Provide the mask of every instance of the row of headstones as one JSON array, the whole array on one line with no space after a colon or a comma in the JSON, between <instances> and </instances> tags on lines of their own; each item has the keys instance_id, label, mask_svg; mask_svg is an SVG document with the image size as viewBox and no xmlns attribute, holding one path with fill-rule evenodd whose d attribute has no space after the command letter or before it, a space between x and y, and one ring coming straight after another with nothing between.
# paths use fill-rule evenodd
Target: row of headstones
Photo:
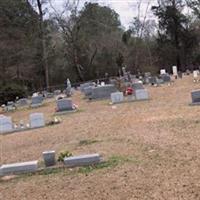
<instances>
[{"instance_id":1,"label":"row of headstones","mask_svg":"<svg viewBox=\"0 0 200 200\"><path fill-rule=\"evenodd\" d=\"M133 83L132 86L133 90L133 94L132 95L128 95L127 98L128 102L130 99L130 101L139 100L137 101L142 100L147 100L149 99L149 95L147 89L145 89L142 83ZM114 92L116 93L111 93L111 101L113 104L116 103L120 103L125 101L125 98L123 92Z\"/></svg>"},{"instance_id":2,"label":"row of headstones","mask_svg":"<svg viewBox=\"0 0 200 200\"><path fill-rule=\"evenodd\" d=\"M30 173L36 172L39 168L37 159L36 161L32 161L19 163L7 164L1 166L0 169L0 176L3 176L11 174ZM64 165L67 167L74 167L91 165L98 164L101 160L100 155L98 154L88 154L90 155L73 156L64 158ZM46 167L50 167L55 165L56 163L55 155L55 151L45 151L47 152L43 152L43 156L44 162Z\"/></svg>"},{"instance_id":3,"label":"row of headstones","mask_svg":"<svg viewBox=\"0 0 200 200\"><path fill-rule=\"evenodd\" d=\"M6 133L13 132L25 129L34 128L44 127L45 125L44 114L42 113L31 113L29 117L30 124L23 125L21 122L19 126L13 124L12 119L11 117L3 116L5 115L0 115L0 134Z\"/></svg>"},{"instance_id":4,"label":"row of headstones","mask_svg":"<svg viewBox=\"0 0 200 200\"><path fill-rule=\"evenodd\" d=\"M92 83L88 83L81 86L81 89L85 95L87 97L90 99L96 99L111 98L112 102L115 102L115 98L117 102L119 101L123 101L124 98L123 93L119 92L115 86L114 84L110 84L102 86L99 86L95 87ZM142 83L133 83L132 86L134 91L135 99L138 100L142 100L147 99L149 98L147 90L144 88ZM132 100L134 100L133 97Z\"/></svg>"},{"instance_id":5,"label":"row of headstones","mask_svg":"<svg viewBox=\"0 0 200 200\"><path fill-rule=\"evenodd\" d=\"M26 98L22 98L16 101L16 103L12 101L7 102L7 104L4 108L5 111L12 111L16 109L18 107L20 107L31 106L32 108L41 106L43 104L44 98L42 95L37 95L39 96L34 96L30 99L32 100L30 101Z\"/></svg>"},{"instance_id":6,"label":"row of headstones","mask_svg":"<svg viewBox=\"0 0 200 200\"><path fill-rule=\"evenodd\" d=\"M33 94L30 101L28 98L22 98L16 101L17 102L9 101L8 101L6 106L4 107L5 111L10 111L14 110L18 107L31 106L32 108L41 106L43 103L44 99L51 98L55 97L56 96L61 94L62 93L61 90L56 90L52 93L46 92L44 90L43 95L39 94L39 96L37 93Z\"/></svg>"},{"instance_id":7,"label":"row of headstones","mask_svg":"<svg viewBox=\"0 0 200 200\"><path fill-rule=\"evenodd\" d=\"M0 117L0 133L12 132L27 128L37 128L45 126L45 122L43 113L32 113L29 118L30 122L30 124L25 125L20 123L20 125L16 127L13 123L11 117L9 117L2 115ZM57 112L68 111L70 111L76 109L76 108L73 104L71 99L68 99L65 98L57 100Z\"/></svg>"}]
</instances>

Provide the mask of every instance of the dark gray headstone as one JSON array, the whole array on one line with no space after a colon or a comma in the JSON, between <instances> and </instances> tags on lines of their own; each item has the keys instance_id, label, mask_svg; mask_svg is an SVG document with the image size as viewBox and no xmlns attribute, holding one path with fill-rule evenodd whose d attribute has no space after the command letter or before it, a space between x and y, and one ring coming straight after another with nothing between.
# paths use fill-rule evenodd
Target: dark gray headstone
<instances>
[{"instance_id":1,"label":"dark gray headstone","mask_svg":"<svg viewBox=\"0 0 200 200\"><path fill-rule=\"evenodd\" d=\"M191 94L192 99L192 103L200 103L200 90L195 90L197 91L192 91Z\"/></svg>"},{"instance_id":2,"label":"dark gray headstone","mask_svg":"<svg viewBox=\"0 0 200 200\"><path fill-rule=\"evenodd\" d=\"M92 99L99 99L110 98L111 93L117 92L117 90L115 86L110 84L109 85L94 87L92 90L91 100Z\"/></svg>"},{"instance_id":3,"label":"dark gray headstone","mask_svg":"<svg viewBox=\"0 0 200 200\"><path fill-rule=\"evenodd\" d=\"M161 80L162 78L164 82L170 82L171 80L171 78L169 74L162 74L161 76Z\"/></svg>"},{"instance_id":4,"label":"dark gray headstone","mask_svg":"<svg viewBox=\"0 0 200 200\"><path fill-rule=\"evenodd\" d=\"M142 83L133 83L132 86L134 90L140 90L144 89L144 87Z\"/></svg>"},{"instance_id":5,"label":"dark gray headstone","mask_svg":"<svg viewBox=\"0 0 200 200\"><path fill-rule=\"evenodd\" d=\"M43 152L43 157L45 164L46 168L47 167L55 165L56 162L55 157L55 151L47 151Z\"/></svg>"},{"instance_id":6,"label":"dark gray headstone","mask_svg":"<svg viewBox=\"0 0 200 200\"><path fill-rule=\"evenodd\" d=\"M57 110L58 112L67 111L73 110L73 104L71 99L64 99L66 98L57 100Z\"/></svg>"},{"instance_id":7,"label":"dark gray headstone","mask_svg":"<svg viewBox=\"0 0 200 200\"><path fill-rule=\"evenodd\" d=\"M157 77L153 76L151 77L149 77L149 82L152 86L153 85L157 84Z\"/></svg>"},{"instance_id":8,"label":"dark gray headstone","mask_svg":"<svg viewBox=\"0 0 200 200\"><path fill-rule=\"evenodd\" d=\"M178 76L181 80L183 75L182 72L179 71L178 74Z\"/></svg>"}]
</instances>

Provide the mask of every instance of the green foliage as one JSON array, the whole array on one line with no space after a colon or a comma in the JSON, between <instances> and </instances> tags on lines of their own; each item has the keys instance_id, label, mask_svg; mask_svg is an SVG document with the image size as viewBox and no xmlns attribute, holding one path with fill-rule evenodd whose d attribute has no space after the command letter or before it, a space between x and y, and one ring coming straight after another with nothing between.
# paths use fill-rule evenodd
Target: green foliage
<instances>
[{"instance_id":1,"label":"green foliage","mask_svg":"<svg viewBox=\"0 0 200 200\"><path fill-rule=\"evenodd\" d=\"M164 66L168 64L172 65L176 64L179 70L185 70L186 65L190 62L191 53L197 43L193 28L191 26L192 23L189 17L184 14L183 11L185 7L184 2L181 0L172 1L168 0L164 4L160 4L157 6L152 7L154 14L158 17L159 23L158 36L157 40L158 48L157 50L162 60L161 64ZM169 57L168 55L171 51L171 55ZM166 56L167 54L167 58L165 58Z\"/></svg>"},{"instance_id":2,"label":"green foliage","mask_svg":"<svg viewBox=\"0 0 200 200\"><path fill-rule=\"evenodd\" d=\"M63 151L65 152L61 152L58 157L58 162L63 162L65 157L71 157L72 155L72 153L68 151Z\"/></svg>"},{"instance_id":3,"label":"green foliage","mask_svg":"<svg viewBox=\"0 0 200 200\"><path fill-rule=\"evenodd\" d=\"M1 86L0 87L0 104L4 104L8 102L9 101L15 101L17 96L18 97L21 98L26 96L26 90L22 86L12 83L14 84L8 84Z\"/></svg>"}]
</instances>

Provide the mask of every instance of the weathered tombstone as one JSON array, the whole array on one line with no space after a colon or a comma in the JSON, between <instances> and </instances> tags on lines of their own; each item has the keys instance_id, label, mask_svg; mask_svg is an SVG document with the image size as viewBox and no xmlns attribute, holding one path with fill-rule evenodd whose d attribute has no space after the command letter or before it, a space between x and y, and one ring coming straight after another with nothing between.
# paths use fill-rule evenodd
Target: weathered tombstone
<instances>
[{"instance_id":1,"label":"weathered tombstone","mask_svg":"<svg viewBox=\"0 0 200 200\"><path fill-rule=\"evenodd\" d=\"M196 90L191 92L192 102L192 103L196 104L194 103L200 103L200 90Z\"/></svg>"},{"instance_id":2,"label":"weathered tombstone","mask_svg":"<svg viewBox=\"0 0 200 200\"><path fill-rule=\"evenodd\" d=\"M174 66L172 67L173 75L177 77L178 75L178 73L177 66Z\"/></svg>"},{"instance_id":3,"label":"weathered tombstone","mask_svg":"<svg viewBox=\"0 0 200 200\"><path fill-rule=\"evenodd\" d=\"M190 75L191 71L190 73L190 70L187 69L186 71L186 75Z\"/></svg>"},{"instance_id":4,"label":"weathered tombstone","mask_svg":"<svg viewBox=\"0 0 200 200\"><path fill-rule=\"evenodd\" d=\"M157 84L157 78L154 76L150 77L149 78L149 82L152 86L153 85Z\"/></svg>"},{"instance_id":5,"label":"weathered tombstone","mask_svg":"<svg viewBox=\"0 0 200 200\"><path fill-rule=\"evenodd\" d=\"M166 74L166 70L165 69L161 69L160 71L160 75Z\"/></svg>"},{"instance_id":6,"label":"weathered tombstone","mask_svg":"<svg viewBox=\"0 0 200 200\"><path fill-rule=\"evenodd\" d=\"M38 168L38 161L31 161L27 162L17 163L10 164L6 164L1 166L0 169L0 175L5 176L3 175L15 174L26 173L35 172Z\"/></svg>"},{"instance_id":7,"label":"weathered tombstone","mask_svg":"<svg viewBox=\"0 0 200 200\"><path fill-rule=\"evenodd\" d=\"M108 85L103 86L95 87L92 89L92 93L90 98L93 99L99 99L110 98L111 93L117 92L117 90L115 86L110 84Z\"/></svg>"},{"instance_id":8,"label":"weathered tombstone","mask_svg":"<svg viewBox=\"0 0 200 200\"><path fill-rule=\"evenodd\" d=\"M64 164L68 167L74 167L79 166L92 165L97 164L101 161L100 156L99 154L91 154L87 155L83 155L79 156L68 157L64 158Z\"/></svg>"},{"instance_id":9,"label":"weathered tombstone","mask_svg":"<svg viewBox=\"0 0 200 200\"><path fill-rule=\"evenodd\" d=\"M135 91L136 100L148 100L149 98L148 91L145 89L139 89Z\"/></svg>"},{"instance_id":10,"label":"weathered tombstone","mask_svg":"<svg viewBox=\"0 0 200 200\"><path fill-rule=\"evenodd\" d=\"M171 80L171 78L169 74L163 74L162 73L161 78L164 82L170 82Z\"/></svg>"},{"instance_id":11,"label":"weathered tombstone","mask_svg":"<svg viewBox=\"0 0 200 200\"><path fill-rule=\"evenodd\" d=\"M92 86L94 86L96 85L92 82L88 82L81 84L80 87L81 92L84 92L84 88Z\"/></svg>"},{"instance_id":12,"label":"weathered tombstone","mask_svg":"<svg viewBox=\"0 0 200 200\"><path fill-rule=\"evenodd\" d=\"M101 84L101 86L105 86L105 82L102 81Z\"/></svg>"},{"instance_id":13,"label":"weathered tombstone","mask_svg":"<svg viewBox=\"0 0 200 200\"><path fill-rule=\"evenodd\" d=\"M55 151L47 151L43 152L43 157L45 164L46 168L47 167L55 165L56 162L55 157Z\"/></svg>"},{"instance_id":14,"label":"weathered tombstone","mask_svg":"<svg viewBox=\"0 0 200 200\"><path fill-rule=\"evenodd\" d=\"M160 85L164 83L163 79L157 78L157 80L156 80L158 85Z\"/></svg>"},{"instance_id":15,"label":"weathered tombstone","mask_svg":"<svg viewBox=\"0 0 200 200\"><path fill-rule=\"evenodd\" d=\"M56 104L57 102L57 112L70 111L74 110L73 109L73 104L71 99L68 99L65 98L57 100Z\"/></svg>"},{"instance_id":16,"label":"weathered tombstone","mask_svg":"<svg viewBox=\"0 0 200 200\"><path fill-rule=\"evenodd\" d=\"M5 115L0 115L0 134L10 132L14 131L13 130L13 125L11 117L3 116Z\"/></svg>"},{"instance_id":17,"label":"weathered tombstone","mask_svg":"<svg viewBox=\"0 0 200 200\"><path fill-rule=\"evenodd\" d=\"M146 77L150 77L151 75L151 73L149 72L145 72L144 75Z\"/></svg>"},{"instance_id":18,"label":"weathered tombstone","mask_svg":"<svg viewBox=\"0 0 200 200\"><path fill-rule=\"evenodd\" d=\"M198 78L199 71L198 70L194 70L193 72L193 76L194 80L197 80Z\"/></svg>"},{"instance_id":19,"label":"weathered tombstone","mask_svg":"<svg viewBox=\"0 0 200 200\"><path fill-rule=\"evenodd\" d=\"M61 94L61 90L56 90L52 93L54 93L54 95L60 95Z\"/></svg>"},{"instance_id":20,"label":"weathered tombstone","mask_svg":"<svg viewBox=\"0 0 200 200\"><path fill-rule=\"evenodd\" d=\"M132 86L134 90L139 90L144 89L144 87L142 83L133 83Z\"/></svg>"},{"instance_id":21,"label":"weathered tombstone","mask_svg":"<svg viewBox=\"0 0 200 200\"><path fill-rule=\"evenodd\" d=\"M32 108L41 106L43 102L43 98L44 99L42 95L40 95L32 97L31 108L32 106Z\"/></svg>"},{"instance_id":22,"label":"weathered tombstone","mask_svg":"<svg viewBox=\"0 0 200 200\"><path fill-rule=\"evenodd\" d=\"M42 113L33 113L31 114L30 115L30 126L31 128L35 128L44 127L45 125L44 114Z\"/></svg>"},{"instance_id":23,"label":"weathered tombstone","mask_svg":"<svg viewBox=\"0 0 200 200\"><path fill-rule=\"evenodd\" d=\"M8 111L12 111L16 109L15 103L13 101L9 101L7 102L6 111L10 112Z\"/></svg>"},{"instance_id":24,"label":"weathered tombstone","mask_svg":"<svg viewBox=\"0 0 200 200\"><path fill-rule=\"evenodd\" d=\"M47 92L45 96L47 98L53 98L54 97L54 93Z\"/></svg>"},{"instance_id":25,"label":"weathered tombstone","mask_svg":"<svg viewBox=\"0 0 200 200\"><path fill-rule=\"evenodd\" d=\"M28 104L28 99L26 98L22 98L17 101L17 106L21 107L29 105Z\"/></svg>"},{"instance_id":26,"label":"weathered tombstone","mask_svg":"<svg viewBox=\"0 0 200 200\"><path fill-rule=\"evenodd\" d=\"M110 79L109 82L110 84L115 85L117 84L117 80L115 79Z\"/></svg>"},{"instance_id":27,"label":"weathered tombstone","mask_svg":"<svg viewBox=\"0 0 200 200\"><path fill-rule=\"evenodd\" d=\"M124 101L124 99L123 92L114 92L116 93L111 93L111 100L113 104L116 103L120 103Z\"/></svg>"}]
</instances>

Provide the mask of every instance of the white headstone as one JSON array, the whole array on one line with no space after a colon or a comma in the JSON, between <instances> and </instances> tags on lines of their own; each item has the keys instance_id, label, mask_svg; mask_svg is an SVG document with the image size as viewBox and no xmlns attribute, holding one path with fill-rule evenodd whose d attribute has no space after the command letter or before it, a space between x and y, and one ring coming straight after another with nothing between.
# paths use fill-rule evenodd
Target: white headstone
<instances>
[{"instance_id":1,"label":"white headstone","mask_svg":"<svg viewBox=\"0 0 200 200\"><path fill-rule=\"evenodd\" d=\"M37 128L45 126L44 114L42 113L32 113L34 114L30 114L30 127L33 128Z\"/></svg>"},{"instance_id":2,"label":"white headstone","mask_svg":"<svg viewBox=\"0 0 200 200\"><path fill-rule=\"evenodd\" d=\"M198 78L198 70L194 70L193 73L193 78Z\"/></svg>"},{"instance_id":3,"label":"white headstone","mask_svg":"<svg viewBox=\"0 0 200 200\"><path fill-rule=\"evenodd\" d=\"M105 86L105 82L101 82L101 86Z\"/></svg>"},{"instance_id":4,"label":"white headstone","mask_svg":"<svg viewBox=\"0 0 200 200\"><path fill-rule=\"evenodd\" d=\"M11 117L3 116L5 115L0 115L0 134L3 133L9 132L13 131L13 126Z\"/></svg>"},{"instance_id":5,"label":"white headstone","mask_svg":"<svg viewBox=\"0 0 200 200\"><path fill-rule=\"evenodd\" d=\"M166 70L165 69L161 69L160 72L161 75L166 74Z\"/></svg>"},{"instance_id":6,"label":"white headstone","mask_svg":"<svg viewBox=\"0 0 200 200\"><path fill-rule=\"evenodd\" d=\"M178 76L178 73L177 66L173 66L172 68L173 74L174 76Z\"/></svg>"},{"instance_id":7,"label":"white headstone","mask_svg":"<svg viewBox=\"0 0 200 200\"><path fill-rule=\"evenodd\" d=\"M124 99L123 92L114 92L116 93L111 93L111 99L112 103L119 103L124 101Z\"/></svg>"}]
</instances>

